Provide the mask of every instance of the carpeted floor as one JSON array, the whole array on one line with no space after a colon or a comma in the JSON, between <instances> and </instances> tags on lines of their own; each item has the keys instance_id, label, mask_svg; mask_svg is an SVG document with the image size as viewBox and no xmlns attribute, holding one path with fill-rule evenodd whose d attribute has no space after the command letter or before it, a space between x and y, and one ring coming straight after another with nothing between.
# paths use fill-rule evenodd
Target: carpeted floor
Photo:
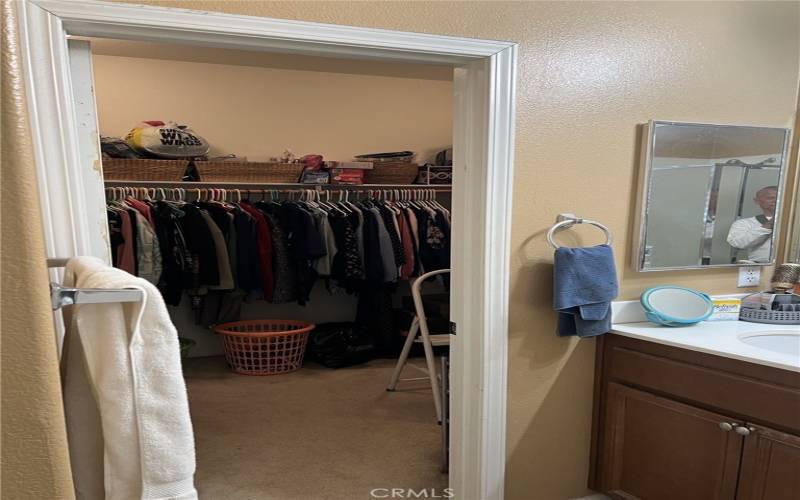
<instances>
[{"instance_id":1,"label":"carpeted floor","mask_svg":"<svg viewBox=\"0 0 800 500\"><path fill-rule=\"evenodd\" d=\"M447 475L441 473L441 428L437 424L430 390L425 381L401 382L400 390L392 393L385 391L395 360L375 360L363 366L334 370L311 364L294 373L265 377L242 376L229 373L223 357L189 358L184 366L197 447L197 488L202 500L315 500L320 499L341 500L377 498L369 493L375 488L410 488L417 490L433 488L440 496L447 485ZM417 377L416 370L407 367L404 377Z\"/></svg>"}]
</instances>

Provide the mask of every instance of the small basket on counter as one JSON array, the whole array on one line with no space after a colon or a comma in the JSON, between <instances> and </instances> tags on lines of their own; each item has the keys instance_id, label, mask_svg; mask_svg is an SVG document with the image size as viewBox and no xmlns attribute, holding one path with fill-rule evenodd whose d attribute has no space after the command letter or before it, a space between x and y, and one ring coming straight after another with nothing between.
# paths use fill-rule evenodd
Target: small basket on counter
<instances>
[{"instance_id":1,"label":"small basket on counter","mask_svg":"<svg viewBox=\"0 0 800 500\"><path fill-rule=\"evenodd\" d=\"M310 332L316 327L313 323L291 320L249 320L221 324L214 327L214 332L221 335L226 359L232 370L236 373L246 375L272 375L286 373L299 369L302 365Z\"/></svg>"},{"instance_id":2,"label":"small basket on counter","mask_svg":"<svg viewBox=\"0 0 800 500\"><path fill-rule=\"evenodd\" d=\"M281 183L295 183L299 181L304 167L302 163L247 162L229 161L213 162L205 161L196 161L195 165L201 182L228 182Z\"/></svg>"},{"instance_id":3,"label":"small basket on counter","mask_svg":"<svg viewBox=\"0 0 800 500\"><path fill-rule=\"evenodd\" d=\"M766 292L759 292L747 296L742 299L739 319L743 321L769 324L800 325L800 296L793 294L777 294Z\"/></svg>"},{"instance_id":4,"label":"small basket on counter","mask_svg":"<svg viewBox=\"0 0 800 500\"><path fill-rule=\"evenodd\" d=\"M114 181L158 181L179 182L183 180L189 161L185 160L136 159L104 158L102 162L103 176L105 180Z\"/></svg>"}]
</instances>

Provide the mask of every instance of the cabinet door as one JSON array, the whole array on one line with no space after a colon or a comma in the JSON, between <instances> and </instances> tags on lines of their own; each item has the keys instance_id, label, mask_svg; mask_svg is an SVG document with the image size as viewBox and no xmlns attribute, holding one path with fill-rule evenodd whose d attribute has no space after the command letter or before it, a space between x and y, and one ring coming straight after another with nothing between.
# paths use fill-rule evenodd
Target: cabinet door
<instances>
[{"instance_id":1,"label":"cabinet door","mask_svg":"<svg viewBox=\"0 0 800 500\"><path fill-rule=\"evenodd\" d=\"M757 426L750 426L751 431L745 440L738 494L736 500L800 500L800 437Z\"/></svg>"},{"instance_id":2,"label":"cabinet door","mask_svg":"<svg viewBox=\"0 0 800 500\"><path fill-rule=\"evenodd\" d=\"M743 438L734 432L721 428L720 423L734 423L730 418L610 382L608 389L603 434L601 469L603 491L615 498L651 500L733 500L735 496L739 463Z\"/></svg>"}]
</instances>

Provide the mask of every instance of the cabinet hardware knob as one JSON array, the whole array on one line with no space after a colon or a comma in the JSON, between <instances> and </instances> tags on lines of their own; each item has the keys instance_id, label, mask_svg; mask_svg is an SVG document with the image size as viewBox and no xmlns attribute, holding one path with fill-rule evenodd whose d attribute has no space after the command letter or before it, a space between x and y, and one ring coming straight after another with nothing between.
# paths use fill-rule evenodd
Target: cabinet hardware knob
<instances>
[{"instance_id":1,"label":"cabinet hardware knob","mask_svg":"<svg viewBox=\"0 0 800 500\"><path fill-rule=\"evenodd\" d=\"M727 422L720 422L719 425L720 429L724 431L730 431L734 429L735 425Z\"/></svg>"},{"instance_id":2,"label":"cabinet hardware knob","mask_svg":"<svg viewBox=\"0 0 800 500\"><path fill-rule=\"evenodd\" d=\"M743 436L747 436L751 434L751 432L755 431L755 429L751 427L743 426L736 426L735 428L735 432L740 435Z\"/></svg>"}]
</instances>

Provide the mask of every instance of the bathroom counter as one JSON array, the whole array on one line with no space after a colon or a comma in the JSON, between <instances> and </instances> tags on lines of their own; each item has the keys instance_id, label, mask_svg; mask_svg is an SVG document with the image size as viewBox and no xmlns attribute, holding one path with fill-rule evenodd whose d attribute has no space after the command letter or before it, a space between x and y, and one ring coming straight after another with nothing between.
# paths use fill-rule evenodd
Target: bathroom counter
<instances>
[{"instance_id":1,"label":"bathroom counter","mask_svg":"<svg viewBox=\"0 0 800 500\"><path fill-rule=\"evenodd\" d=\"M750 345L739 339L747 336L768 333L780 334L800 332L800 325L778 325L754 323L741 321L706 321L692 326L675 328L662 326L646 322L612 324L612 333L627 337L724 357L764 365L796 372L800 372L800 350L787 352L779 352Z\"/></svg>"}]
</instances>

